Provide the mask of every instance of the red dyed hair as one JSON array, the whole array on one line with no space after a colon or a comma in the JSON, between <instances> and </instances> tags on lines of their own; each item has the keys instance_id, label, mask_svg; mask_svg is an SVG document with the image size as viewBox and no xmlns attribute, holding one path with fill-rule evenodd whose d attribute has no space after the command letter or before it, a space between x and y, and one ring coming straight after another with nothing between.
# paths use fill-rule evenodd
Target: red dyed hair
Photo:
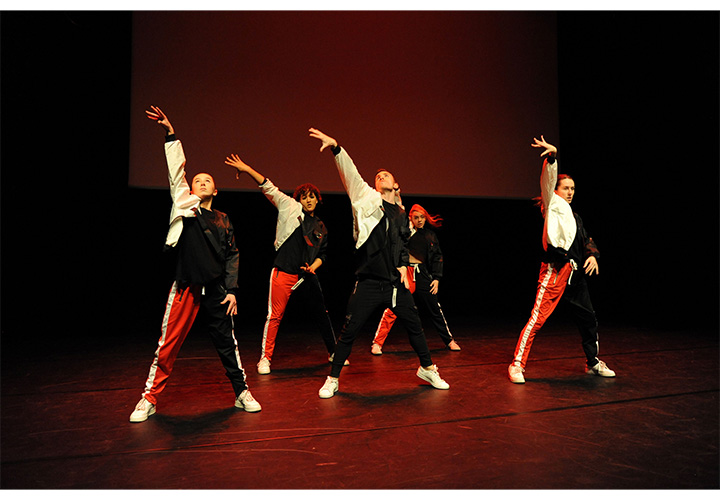
<instances>
[{"instance_id":1,"label":"red dyed hair","mask_svg":"<svg viewBox=\"0 0 720 500\"><path fill-rule=\"evenodd\" d=\"M436 228L441 227L443 220L439 215L432 215L427 212L423 207L418 204L414 204L411 208L409 212L409 217L411 217L413 212L418 212L424 215L427 223Z\"/></svg>"},{"instance_id":2,"label":"red dyed hair","mask_svg":"<svg viewBox=\"0 0 720 500\"><path fill-rule=\"evenodd\" d=\"M322 203L322 198L319 189L314 185L310 183L306 183L301 185L297 187L293 195L293 197L296 201L300 201L300 199L304 194L309 193L314 193L318 201L318 204Z\"/></svg>"}]
</instances>

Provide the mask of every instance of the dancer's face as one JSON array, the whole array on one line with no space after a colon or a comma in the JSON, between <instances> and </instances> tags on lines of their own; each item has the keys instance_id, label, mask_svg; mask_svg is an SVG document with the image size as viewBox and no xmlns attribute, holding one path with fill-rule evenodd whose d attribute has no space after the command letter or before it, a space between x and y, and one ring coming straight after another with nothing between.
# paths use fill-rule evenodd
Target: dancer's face
<instances>
[{"instance_id":1,"label":"dancer's face","mask_svg":"<svg viewBox=\"0 0 720 500\"><path fill-rule=\"evenodd\" d=\"M422 229L424 226L426 222L426 218L424 214L420 212L414 210L411 214L411 221L413 225L416 229Z\"/></svg>"},{"instance_id":2,"label":"dancer's face","mask_svg":"<svg viewBox=\"0 0 720 500\"><path fill-rule=\"evenodd\" d=\"M380 192L391 191L398 188L398 186L395 182L393 175L389 172L385 171L381 171L376 174L375 180L375 186L376 190Z\"/></svg>"},{"instance_id":3,"label":"dancer's face","mask_svg":"<svg viewBox=\"0 0 720 500\"><path fill-rule=\"evenodd\" d=\"M318 200L314 192L308 191L301 195L300 202L307 213L313 214L318 202Z\"/></svg>"},{"instance_id":4,"label":"dancer's face","mask_svg":"<svg viewBox=\"0 0 720 500\"><path fill-rule=\"evenodd\" d=\"M191 189L192 194L196 195L204 201L208 199L212 199L217 193L217 190L215 186L213 177L205 173L199 173L193 179Z\"/></svg>"},{"instance_id":5,"label":"dancer's face","mask_svg":"<svg viewBox=\"0 0 720 500\"><path fill-rule=\"evenodd\" d=\"M561 180L556 189L555 192L557 194L570 204L573 199L575 191L575 185L574 180L565 178Z\"/></svg>"}]
</instances>

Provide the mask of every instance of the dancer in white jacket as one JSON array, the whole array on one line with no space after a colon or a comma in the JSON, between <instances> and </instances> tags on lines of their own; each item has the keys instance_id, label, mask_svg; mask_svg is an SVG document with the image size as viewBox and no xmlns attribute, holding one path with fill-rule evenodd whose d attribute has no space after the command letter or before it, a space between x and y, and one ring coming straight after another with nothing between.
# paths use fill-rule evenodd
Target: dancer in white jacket
<instances>
[{"instance_id":1,"label":"dancer in white jacket","mask_svg":"<svg viewBox=\"0 0 720 500\"><path fill-rule=\"evenodd\" d=\"M316 129L310 128L310 136L319 139L322 144L320 150L331 149L342 181L351 202L354 224L354 236L359 264L356 272L357 282L348 303L346 320L339 338L331 371L319 393L320 398L332 398L339 388L339 376L344 362L350 354L357 332L366 322L371 314L380 307L390 308L407 330L410 343L421 362L416 375L438 389L449 389L449 385L440 377L437 367L433 364L419 316L407 284L406 269L409 262L406 245L410 232L404 210L397 202L397 192L399 187L391 173L383 169L376 173L374 188L364 181L347 152L338 145L337 141Z\"/></svg>"},{"instance_id":2,"label":"dancer in white jacket","mask_svg":"<svg viewBox=\"0 0 720 500\"><path fill-rule=\"evenodd\" d=\"M161 335L142 395L130 417L130 422L143 422L155 413L158 396L165 388L180 349L200 310L205 311L208 332L215 346L235 393L235 406L249 412L261 412L261 406L253 397L248 388L234 333L233 316L237 314L237 301L239 253L235 243L233 226L226 214L212 208L212 203L217 193L213 177L206 173L196 174L190 186L186 179L185 165L186 161L181 142L176 138L174 129L166 115L157 106L151 106L151 110L146 111L147 117L156 122L166 131L165 148L172 205L169 228L166 239L166 249L174 249L176 256L175 280L170 291L162 324Z\"/></svg>"},{"instance_id":3,"label":"dancer in white jacket","mask_svg":"<svg viewBox=\"0 0 720 500\"><path fill-rule=\"evenodd\" d=\"M615 373L597 358L599 348L598 339L598 325L585 278L598 273L599 252L592 239L587 235L580 217L572 211L570 204L573 200L575 192L575 181L566 174L558 176L558 167L556 159L557 148L544 140L542 135L540 140L535 138L532 147L545 149L540 157L545 157L541 175L541 192L540 207L544 216L543 245L545 252L541 266L535 303L530 318L520 334L512 364L508 368L508 375L511 382L519 384L525 383L524 372L534 337L562 299L570 305L570 310L581 335L583 348L587 361L587 373L604 377L614 377Z\"/></svg>"},{"instance_id":4,"label":"dancer in white jacket","mask_svg":"<svg viewBox=\"0 0 720 500\"><path fill-rule=\"evenodd\" d=\"M261 356L257 366L258 374L269 374L278 330L291 294L298 289L308 297L308 312L314 317L331 361L335 350L336 340L316 271L327 259L327 230L324 224L314 213L322 199L319 190L312 184L304 184L297 187L292 198L282 192L267 178L242 161L236 153L226 158L225 163L235 168L238 176L242 173L246 173L256 182L263 193L278 210L274 247L277 253L271 270L268 303L268 312L263 332Z\"/></svg>"}]
</instances>

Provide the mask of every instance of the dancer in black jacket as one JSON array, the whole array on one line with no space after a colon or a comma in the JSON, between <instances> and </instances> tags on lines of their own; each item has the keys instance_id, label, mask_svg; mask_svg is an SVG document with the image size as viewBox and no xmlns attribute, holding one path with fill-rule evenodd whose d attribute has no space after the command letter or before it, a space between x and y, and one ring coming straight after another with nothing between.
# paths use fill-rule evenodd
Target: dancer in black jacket
<instances>
[{"instance_id":1,"label":"dancer in black jacket","mask_svg":"<svg viewBox=\"0 0 720 500\"><path fill-rule=\"evenodd\" d=\"M438 229L442 224L442 218L437 215L431 215L420 204L415 204L410 209L409 216L411 227L411 236L408 243L409 257L409 265L407 269L407 276L410 290L417 304L422 304L429 313L432 322L446 346L452 351L461 351L460 347L454 339L450 331L440 304L438 300L439 282L443 274L443 255L436 234L428 225ZM380 321L371 348L372 355L381 355L384 343L396 319L395 315L390 309L386 309Z\"/></svg>"},{"instance_id":2,"label":"dancer in black jacket","mask_svg":"<svg viewBox=\"0 0 720 500\"><path fill-rule=\"evenodd\" d=\"M165 387L180 349L201 308L207 316L207 328L234 390L235 406L249 412L259 412L261 408L248 389L234 333L233 316L237 314L236 292L238 287L238 272L239 254L235 243L233 227L226 214L212 208L212 202L217 193L213 177L206 173L197 174L192 181L192 186L188 185L185 175L185 157L181 142L176 139L174 130L168 118L157 106L146 112L148 118L155 121L166 131L165 148L172 201L170 224L166 241L166 249L175 248L177 261L175 279L168 298L159 341L142 396L130 417L130 422L142 422L156 412L157 397Z\"/></svg>"},{"instance_id":3,"label":"dancer in black jacket","mask_svg":"<svg viewBox=\"0 0 720 500\"><path fill-rule=\"evenodd\" d=\"M426 340L412 296L408 288L406 273L408 262L407 240L409 236L409 228L404 210L397 204L396 194L398 187L392 174L386 170L379 170L375 177L375 189L365 182L345 150L338 146L337 141L316 129L310 128L310 136L319 139L322 143L320 151L330 148L333 152L340 176L350 199L354 218L354 235L359 262L355 288L349 300L346 318L336 349L331 371L319 393L320 398L331 398L339 389L338 379L344 362L348 357L358 331L378 307L391 308L408 332L409 340L421 363L416 375L439 389L449 389L449 385L440 377L437 367L433 364Z\"/></svg>"}]
</instances>

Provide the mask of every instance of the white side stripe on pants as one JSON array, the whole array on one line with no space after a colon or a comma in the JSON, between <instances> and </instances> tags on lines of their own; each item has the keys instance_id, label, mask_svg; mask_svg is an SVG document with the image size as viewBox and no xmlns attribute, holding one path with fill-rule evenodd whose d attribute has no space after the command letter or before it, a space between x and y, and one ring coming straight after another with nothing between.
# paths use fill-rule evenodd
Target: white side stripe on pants
<instances>
[{"instance_id":1,"label":"white side stripe on pants","mask_svg":"<svg viewBox=\"0 0 720 500\"><path fill-rule=\"evenodd\" d=\"M553 264L548 264L548 268L545 276L541 284L531 316L531 318L526 327L523 333L517 355L514 361L519 366L522 359L526 344L529 334L532 330L537 322L544 293L552 275L553 269Z\"/></svg>"}]
</instances>

